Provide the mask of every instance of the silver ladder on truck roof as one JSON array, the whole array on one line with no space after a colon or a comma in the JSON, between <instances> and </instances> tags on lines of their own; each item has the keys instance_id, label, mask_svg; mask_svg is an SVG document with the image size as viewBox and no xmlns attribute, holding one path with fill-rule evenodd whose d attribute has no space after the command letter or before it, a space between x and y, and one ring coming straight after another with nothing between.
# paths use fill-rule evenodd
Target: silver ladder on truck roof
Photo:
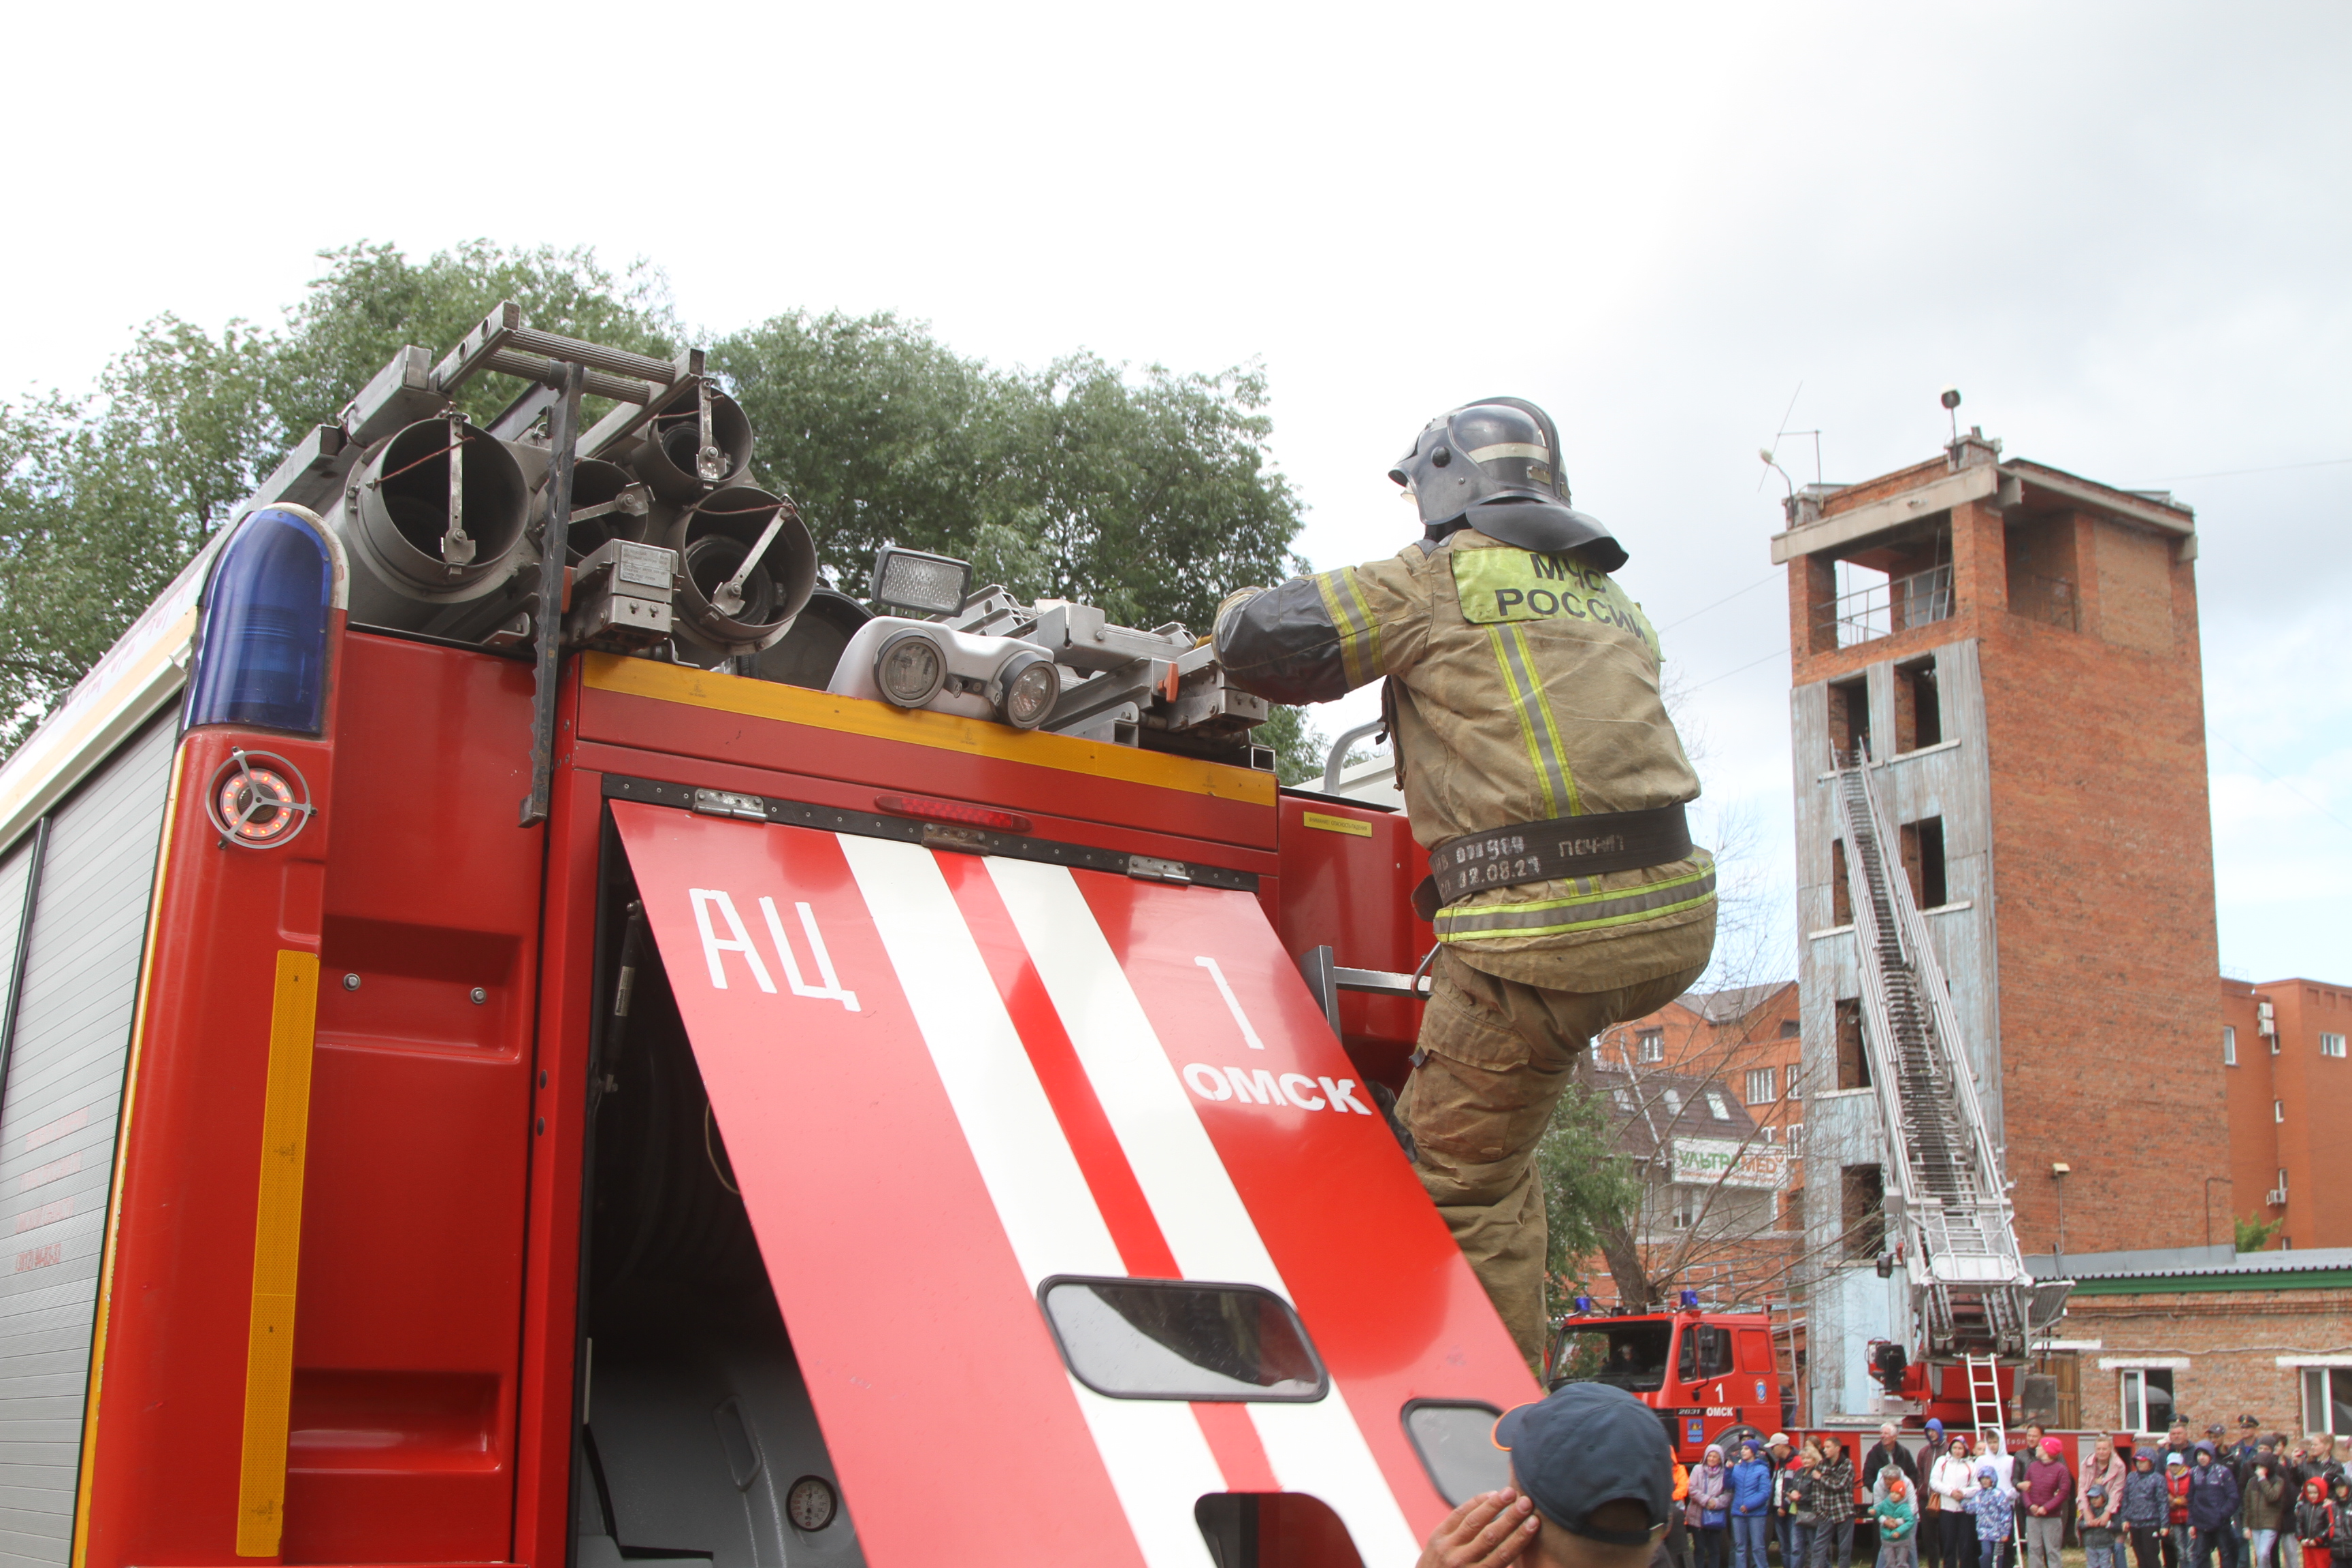
<instances>
[{"instance_id":1,"label":"silver ladder on truck roof","mask_svg":"<svg viewBox=\"0 0 2352 1568\"><path fill-rule=\"evenodd\" d=\"M2030 1337L2056 1318L2065 1298L2063 1282L2035 1282L2021 1258L2010 1200L1947 982L1906 875L1889 866L1886 847L1895 836L1874 788L1867 749L1859 749L1836 770L1833 790L1840 830L1849 851L1846 867L1862 983L1864 1044L1885 1130L1891 1178L1886 1184L1887 1209L1897 1226L1889 1238L1910 1281L1925 1350L1930 1355L2024 1356Z\"/></svg>"}]
</instances>

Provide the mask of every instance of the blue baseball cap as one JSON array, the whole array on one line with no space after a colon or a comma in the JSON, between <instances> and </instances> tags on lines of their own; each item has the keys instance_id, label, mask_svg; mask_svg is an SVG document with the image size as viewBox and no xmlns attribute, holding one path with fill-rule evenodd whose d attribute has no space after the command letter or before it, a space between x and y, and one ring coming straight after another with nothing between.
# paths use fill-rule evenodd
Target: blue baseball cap
<instances>
[{"instance_id":1,"label":"blue baseball cap","mask_svg":"<svg viewBox=\"0 0 2352 1568\"><path fill-rule=\"evenodd\" d=\"M1608 1544L1629 1547L1648 1544L1652 1532L1612 1531L1591 1522L1591 1515L1608 1503L1629 1500L1640 1506L1652 1527L1667 1523L1672 1504L1673 1454L1657 1413L1623 1390L1594 1382L1563 1385L1546 1399L1508 1411L1496 1424L1493 1441L1510 1454L1518 1486L1542 1515L1571 1533Z\"/></svg>"}]
</instances>

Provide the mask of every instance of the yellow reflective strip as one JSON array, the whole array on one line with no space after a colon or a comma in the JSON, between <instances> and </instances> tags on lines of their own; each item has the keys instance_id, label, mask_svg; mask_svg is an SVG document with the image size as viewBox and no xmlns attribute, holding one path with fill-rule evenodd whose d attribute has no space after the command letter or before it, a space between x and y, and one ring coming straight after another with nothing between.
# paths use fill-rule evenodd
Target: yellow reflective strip
<instances>
[{"instance_id":1,"label":"yellow reflective strip","mask_svg":"<svg viewBox=\"0 0 2352 1568\"><path fill-rule=\"evenodd\" d=\"M1557 770L1567 795L1569 816L1580 815L1581 811L1580 794L1575 784L1548 700L1538 684L1534 694L1534 705L1540 717L1549 744L1549 760ZM1527 640L1524 626L1514 625L1511 630L1531 679L1535 679L1536 662Z\"/></svg>"},{"instance_id":2,"label":"yellow reflective strip","mask_svg":"<svg viewBox=\"0 0 2352 1568\"><path fill-rule=\"evenodd\" d=\"M1450 932L1441 930L1435 933L1439 942L1454 942L1539 936L1601 929L1648 921L1703 906L1713 900L1717 895L1711 890L1696 898L1642 911L1542 927L1484 931L1475 930Z\"/></svg>"},{"instance_id":3,"label":"yellow reflective strip","mask_svg":"<svg viewBox=\"0 0 2352 1568\"><path fill-rule=\"evenodd\" d=\"M1544 815L1547 818L1559 815L1558 804L1540 755L1535 729L1529 716L1528 701L1513 673L1509 658L1499 627L1489 626L1487 630L1504 682L1523 734L1532 772L1543 798Z\"/></svg>"},{"instance_id":4,"label":"yellow reflective strip","mask_svg":"<svg viewBox=\"0 0 2352 1568\"><path fill-rule=\"evenodd\" d=\"M1276 802L1278 784L1273 773L1055 734L1017 731L1003 723L947 713L900 710L883 701L845 697L774 682L617 655L586 652L578 660L584 689L867 737L1269 807ZM614 739L609 724L591 717L587 740Z\"/></svg>"},{"instance_id":5,"label":"yellow reflective strip","mask_svg":"<svg viewBox=\"0 0 2352 1568\"><path fill-rule=\"evenodd\" d=\"M1548 900L1484 905L1467 909L1453 908L1440 911L1437 919L1462 918L1482 913L1534 911L1571 907L1648 894L1654 891L1689 885L1713 876L1717 868L1709 858L1699 869L1664 879Z\"/></svg>"},{"instance_id":6,"label":"yellow reflective strip","mask_svg":"<svg viewBox=\"0 0 2352 1568\"><path fill-rule=\"evenodd\" d=\"M1369 644L1366 680L1372 679L1385 672L1381 650L1379 625L1363 595L1356 568L1344 568L1345 582L1360 615Z\"/></svg>"},{"instance_id":7,"label":"yellow reflective strip","mask_svg":"<svg viewBox=\"0 0 2352 1568\"><path fill-rule=\"evenodd\" d=\"M1373 829L1370 822L1314 812L1304 812L1302 816L1302 825L1307 827L1347 835L1370 837L1373 836Z\"/></svg>"},{"instance_id":8,"label":"yellow reflective strip","mask_svg":"<svg viewBox=\"0 0 2352 1568\"><path fill-rule=\"evenodd\" d=\"M71 1568L85 1568L98 1431L124 1184L142 1062L145 1024L155 995L152 982L159 947L158 928L174 837L177 807L187 750L184 741L174 752L156 859L136 1005L115 1135L115 1152L110 1184L80 1450L72 1541Z\"/></svg>"},{"instance_id":9,"label":"yellow reflective strip","mask_svg":"<svg viewBox=\"0 0 2352 1568\"><path fill-rule=\"evenodd\" d=\"M1370 677L1364 672L1359 636L1352 623L1350 609L1339 597L1334 580L1340 575L1337 572L1318 574L1315 581L1339 639L1344 672L1350 689L1368 683Z\"/></svg>"},{"instance_id":10,"label":"yellow reflective strip","mask_svg":"<svg viewBox=\"0 0 2352 1568\"><path fill-rule=\"evenodd\" d=\"M278 951L272 1007L256 1225L236 1550L238 1556L278 1555L282 1530L304 1173L320 962L316 954L292 950Z\"/></svg>"}]
</instances>

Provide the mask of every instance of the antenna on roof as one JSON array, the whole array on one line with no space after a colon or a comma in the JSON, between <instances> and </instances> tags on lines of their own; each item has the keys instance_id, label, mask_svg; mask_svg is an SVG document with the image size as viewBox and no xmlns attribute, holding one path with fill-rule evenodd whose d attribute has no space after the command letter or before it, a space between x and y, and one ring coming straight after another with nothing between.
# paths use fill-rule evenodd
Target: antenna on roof
<instances>
[{"instance_id":1,"label":"antenna on roof","mask_svg":"<svg viewBox=\"0 0 2352 1568\"><path fill-rule=\"evenodd\" d=\"M1961 395L1957 385L1948 385L1941 391L1939 400L1943 408L1948 411L1950 421L1950 434L1952 442L1957 444L1957 409L1961 402Z\"/></svg>"}]
</instances>

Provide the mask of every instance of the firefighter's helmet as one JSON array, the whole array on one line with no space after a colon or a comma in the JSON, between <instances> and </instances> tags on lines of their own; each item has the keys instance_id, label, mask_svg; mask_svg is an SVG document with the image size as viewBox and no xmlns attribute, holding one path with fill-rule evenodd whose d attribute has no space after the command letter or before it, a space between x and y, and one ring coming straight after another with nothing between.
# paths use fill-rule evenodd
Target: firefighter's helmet
<instances>
[{"instance_id":1,"label":"firefighter's helmet","mask_svg":"<svg viewBox=\"0 0 2352 1568\"><path fill-rule=\"evenodd\" d=\"M1628 554L1599 521L1571 509L1569 485L1560 461L1558 430L1549 415L1533 403L1515 397L1491 397L1461 406L1431 421L1389 475L1414 496L1423 525L1436 530L1462 522L1505 542L1546 552L1575 551L1599 570L1613 572L1624 563Z\"/></svg>"}]
</instances>

